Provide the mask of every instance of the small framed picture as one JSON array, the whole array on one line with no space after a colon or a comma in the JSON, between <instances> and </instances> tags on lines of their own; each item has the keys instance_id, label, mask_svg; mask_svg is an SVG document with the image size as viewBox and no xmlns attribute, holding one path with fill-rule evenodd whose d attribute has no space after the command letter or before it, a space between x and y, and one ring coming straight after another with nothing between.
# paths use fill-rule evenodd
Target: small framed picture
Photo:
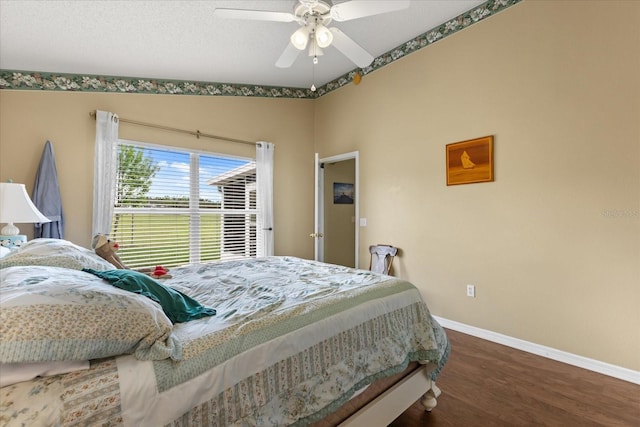
<instances>
[{"instance_id":1,"label":"small framed picture","mask_svg":"<svg viewBox=\"0 0 640 427\"><path fill-rule=\"evenodd\" d=\"M340 183L334 182L333 186L334 204L354 204L354 185L350 183Z\"/></svg>"},{"instance_id":2,"label":"small framed picture","mask_svg":"<svg viewBox=\"0 0 640 427\"><path fill-rule=\"evenodd\" d=\"M486 136L480 138L448 144L446 146L446 173L447 185L452 185L485 182L494 181L493 160L493 136Z\"/></svg>"}]
</instances>

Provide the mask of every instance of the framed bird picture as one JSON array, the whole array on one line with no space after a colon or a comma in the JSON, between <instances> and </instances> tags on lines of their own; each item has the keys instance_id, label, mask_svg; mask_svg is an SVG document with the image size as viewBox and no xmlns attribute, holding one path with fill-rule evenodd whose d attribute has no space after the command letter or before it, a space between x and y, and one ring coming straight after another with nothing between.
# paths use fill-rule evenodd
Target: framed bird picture
<instances>
[{"instance_id":1,"label":"framed bird picture","mask_svg":"<svg viewBox=\"0 0 640 427\"><path fill-rule=\"evenodd\" d=\"M486 136L484 137L448 144L446 146L446 173L447 185L453 185L484 182L494 181L493 149L493 136Z\"/></svg>"}]
</instances>

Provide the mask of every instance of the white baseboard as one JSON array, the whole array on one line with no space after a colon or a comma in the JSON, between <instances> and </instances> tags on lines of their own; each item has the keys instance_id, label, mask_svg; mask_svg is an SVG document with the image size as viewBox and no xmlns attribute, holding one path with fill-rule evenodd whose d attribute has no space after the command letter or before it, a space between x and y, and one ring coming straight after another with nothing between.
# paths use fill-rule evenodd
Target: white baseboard
<instances>
[{"instance_id":1,"label":"white baseboard","mask_svg":"<svg viewBox=\"0 0 640 427\"><path fill-rule=\"evenodd\" d=\"M640 384L640 371L633 370L577 355L560 350L548 347L505 335L436 316L433 316L443 327L490 341L520 350L558 361L633 383Z\"/></svg>"}]
</instances>

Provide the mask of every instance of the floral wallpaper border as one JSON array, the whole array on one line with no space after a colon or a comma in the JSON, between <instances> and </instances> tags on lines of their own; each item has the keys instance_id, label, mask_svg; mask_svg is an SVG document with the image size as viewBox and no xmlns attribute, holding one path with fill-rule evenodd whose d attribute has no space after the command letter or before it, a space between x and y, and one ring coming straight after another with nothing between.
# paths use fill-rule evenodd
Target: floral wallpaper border
<instances>
[{"instance_id":1,"label":"floral wallpaper border","mask_svg":"<svg viewBox=\"0 0 640 427\"><path fill-rule=\"evenodd\" d=\"M439 26L432 29L376 58L369 67L356 69L318 88L316 92L302 88L293 88L223 83L136 78L27 71L0 70L0 89L25 90L48 90L86 92L96 92L187 95L264 97L281 98L317 98L350 83L356 74L364 76L407 55L434 43L493 15L523 0L489 0L484 3Z\"/></svg>"}]
</instances>

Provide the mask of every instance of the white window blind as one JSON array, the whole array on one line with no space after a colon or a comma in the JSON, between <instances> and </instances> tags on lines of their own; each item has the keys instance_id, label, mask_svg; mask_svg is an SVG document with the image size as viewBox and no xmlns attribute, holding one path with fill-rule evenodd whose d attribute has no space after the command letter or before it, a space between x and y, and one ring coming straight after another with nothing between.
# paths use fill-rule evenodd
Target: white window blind
<instances>
[{"instance_id":1,"label":"white window blind","mask_svg":"<svg viewBox=\"0 0 640 427\"><path fill-rule=\"evenodd\" d=\"M254 159L231 157L218 154L156 147L133 142L120 140L118 144L118 168L116 184L117 190L112 226L111 238L120 243L119 256L128 267L133 268L160 265L171 267L192 263L256 256L256 220L258 213L256 202L256 165Z\"/></svg>"}]
</instances>

